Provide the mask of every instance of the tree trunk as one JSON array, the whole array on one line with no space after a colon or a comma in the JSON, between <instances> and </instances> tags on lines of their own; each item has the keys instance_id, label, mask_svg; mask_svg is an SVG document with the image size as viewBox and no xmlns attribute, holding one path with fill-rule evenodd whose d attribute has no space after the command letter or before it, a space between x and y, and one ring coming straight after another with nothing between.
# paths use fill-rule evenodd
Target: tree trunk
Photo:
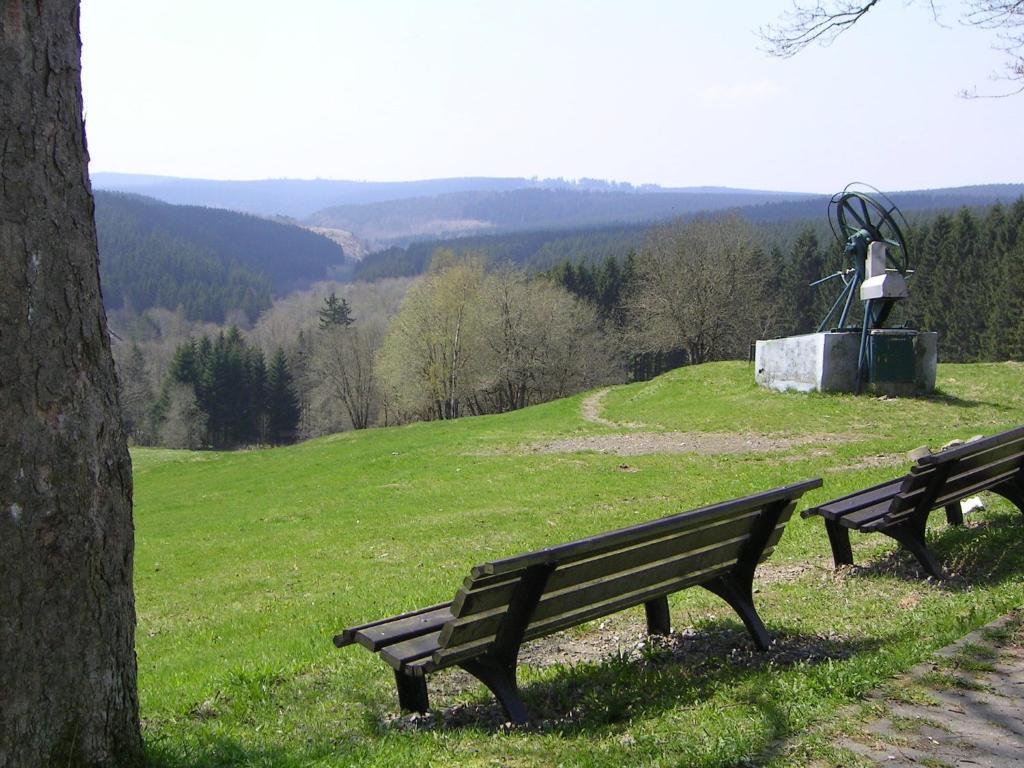
<instances>
[{"instance_id":1,"label":"tree trunk","mask_svg":"<svg viewBox=\"0 0 1024 768\"><path fill-rule=\"evenodd\" d=\"M135 766L143 761L137 702L132 571L131 467L119 414L113 366L98 282L97 247L82 117L77 0L0 0L0 629L0 766Z\"/></svg>"}]
</instances>

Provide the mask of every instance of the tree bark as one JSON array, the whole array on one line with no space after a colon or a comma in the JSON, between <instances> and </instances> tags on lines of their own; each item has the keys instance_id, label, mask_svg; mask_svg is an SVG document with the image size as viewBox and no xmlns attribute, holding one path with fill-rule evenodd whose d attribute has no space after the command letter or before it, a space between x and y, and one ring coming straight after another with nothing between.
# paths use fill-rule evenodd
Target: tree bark
<instances>
[{"instance_id":1,"label":"tree bark","mask_svg":"<svg viewBox=\"0 0 1024 768\"><path fill-rule=\"evenodd\" d=\"M114 372L99 285L93 200L88 179L80 78L79 10L77 0L0 0L0 766L124 766L142 763L134 649L135 620L132 575L131 467L119 414Z\"/></svg>"}]
</instances>

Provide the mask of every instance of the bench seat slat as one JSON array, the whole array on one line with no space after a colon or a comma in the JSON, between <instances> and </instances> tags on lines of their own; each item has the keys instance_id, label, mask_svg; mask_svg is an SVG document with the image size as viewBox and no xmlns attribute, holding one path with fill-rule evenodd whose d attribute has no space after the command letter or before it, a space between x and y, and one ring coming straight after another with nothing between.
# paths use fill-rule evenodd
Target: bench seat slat
<instances>
[{"instance_id":1,"label":"bench seat slat","mask_svg":"<svg viewBox=\"0 0 1024 768\"><path fill-rule=\"evenodd\" d=\"M887 482L844 497L839 498L807 511L819 514L829 520L837 520L846 515L874 505L880 502L888 502L899 492L906 479L902 477L896 480Z\"/></svg>"},{"instance_id":2,"label":"bench seat slat","mask_svg":"<svg viewBox=\"0 0 1024 768\"><path fill-rule=\"evenodd\" d=\"M382 648L378 654L395 669L401 671L409 662L429 656L441 648L438 640L440 632L434 632L413 638Z\"/></svg>"},{"instance_id":3,"label":"bench seat slat","mask_svg":"<svg viewBox=\"0 0 1024 768\"><path fill-rule=\"evenodd\" d=\"M361 631L366 629L435 611L439 609L449 607L452 603L442 603L419 609L402 614L347 628L333 638L334 645L340 648L356 642L356 634Z\"/></svg>"},{"instance_id":4,"label":"bench seat slat","mask_svg":"<svg viewBox=\"0 0 1024 768\"><path fill-rule=\"evenodd\" d=\"M449 603L435 610L402 618L389 622L358 630L355 634L356 641L371 651L377 651L384 647L441 629L445 622L453 618Z\"/></svg>"},{"instance_id":5,"label":"bench seat slat","mask_svg":"<svg viewBox=\"0 0 1024 768\"><path fill-rule=\"evenodd\" d=\"M632 545L558 567L549 578L545 589L549 593L591 581L602 576L619 573L670 557L700 550L710 544L726 541L749 532L753 520L757 515L757 511L747 513L739 517L692 528L683 532ZM452 613L458 616L473 614L507 604L519 580L504 580L496 584L479 589L461 589L453 602Z\"/></svg>"},{"instance_id":6,"label":"bench seat slat","mask_svg":"<svg viewBox=\"0 0 1024 768\"><path fill-rule=\"evenodd\" d=\"M848 528L859 529L875 521L886 518L891 509L892 503L892 499L878 501L873 505L862 508L840 517L834 518L838 524Z\"/></svg>"},{"instance_id":7,"label":"bench seat slat","mask_svg":"<svg viewBox=\"0 0 1024 768\"><path fill-rule=\"evenodd\" d=\"M496 575L524 569L536 565L555 563L566 563L638 541L684 529L694 524L695 520L707 521L727 518L746 510L764 509L768 505L790 498L797 498L808 490L821 486L821 479L815 479L775 489L743 498L717 504L579 540L574 542L488 563L473 568L472 576Z\"/></svg>"}]
</instances>

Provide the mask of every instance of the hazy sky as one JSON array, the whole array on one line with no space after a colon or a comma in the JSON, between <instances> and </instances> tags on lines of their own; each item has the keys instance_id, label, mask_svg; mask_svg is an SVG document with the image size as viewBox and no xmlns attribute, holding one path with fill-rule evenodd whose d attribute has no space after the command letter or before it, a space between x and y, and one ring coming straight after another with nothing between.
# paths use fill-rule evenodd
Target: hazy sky
<instances>
[{"instance_id":1,"label":"hazy sky","mask_svg":"<svg viewBox=\"0 0 1024 768\"><path fill-rule=\"evenodd\" d=\"M993 35L958 24L960 2L943 3L943 27L934 22L926 3L883 2L830 48L812 48L788 61L775 60L760 51L756 30L789 5L785 0L462 1L336 0L82 0L83 76L91 169L226 179L279 177L393 180L475 175L589 177L678 186L713 185L832 192L857 179L889 190L1024 180L1024 98L966 100L956 97L962 87L998 90L988 79L1003 63Z\"/></svg>"}]
</instances>

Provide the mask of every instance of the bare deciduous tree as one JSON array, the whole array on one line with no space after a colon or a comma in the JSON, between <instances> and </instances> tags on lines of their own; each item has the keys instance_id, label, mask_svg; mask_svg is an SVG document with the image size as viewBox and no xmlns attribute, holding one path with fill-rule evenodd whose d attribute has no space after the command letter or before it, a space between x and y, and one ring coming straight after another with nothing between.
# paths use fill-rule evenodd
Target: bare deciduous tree
<instances>
[{"instance_id":1,"label":"bare deciduous tree","mask_svg":"<svg viewBox=\"0 0 1024 768\"><path fill-rule=\"evenodd\" d=\"M483 281L483 269L479 260L469 259L457 262L451 254L441 254L421 281L410 289L399 313L391 323L377 362L379 379L389 386L388 400L408 416L445 419L458 418L471 393L471 367L479 362L473 342L479 333L480 315L479 295Z\"/></svg>"},{"instance_id":2,"label":"bare deciduous tree","mask_svg":"<svg viewBox=\"0 0 1024 768\"><path fill-rule=\"evenodd\" d=\"M816 0L807 3L795 0L792 9L781 16L777 23L763 26L760 33L771 54L783 58L792 57L814 42L827 46L843 33L850 29L878 4L880 0ZM1010 82L1013 88L1007 92L987 95L1000 97L1014 95L1024 92L1024 0L966 0L960 20L963 24L996 33L998 42L994 46L1008 57L1003 75L994 75L992 79ZM934 0L920 0L928 3L934 19L939 20L939 11ZM960 94L970 98L979 96L976 87Z\"/></svg>"},{"instance_id":3,"label":"bare deciduous tree","mask_svg":"<svg viewBox=\"0 0 1024 768\"><path fill-rule=\"evenodd\" d=\"M386 409L401 418L453 418L459 415L501 412L572 394L584 388L620 378L612 347L602 333L595 308L575 298L564 289L542 278L529 278L522 272L507 267L485 274L478 260L456 261L444 256L424 279L410 290L405 303L390 327L377 364Z\"/></svg>"},{"instance_id":4,"label":"bare deciduous tree","mask_svg":"<svg viewBox=\"0 0 1024 768\"><path fill-rule=\"evenodd\" d=\"M536 403L558 398L615 378L617 372L607 340L601 336L596 309L578 300L562 288L544 279L530 279L521 271L505 268L488 275L483 290L483 310L482 336L484 363L478 385L479 410L493 412L518 409Z\"/></svg>"},{"instance_id":5,"label":"bare deciduous tree","mask_svg":"<svg viewBox=\"0 0 1024 768\"><path fill-rule=\"evenodd\" d=\"M166 412L159 431L159 444L169 448L194 450L201 448L206 426L206 418L196 399L195 393L191 385L176 382L169 385L166 393L167 401Z\"/></svg>"},{"instance_id":6,"label":"bare deciduous tree","mask_svg":"<svg viewBox=\"0 0 1024 768\"><path fill-rule=\"evenodd\" d=\"M637 275L634 288L625 302L633 324L632 343L643 352L663 352L681 347L685 349L690 364L744 356L750 342L764 334L771 315L771 305L766 290L768 266L763 254L754 248L749 227L739 218L716 218L687 224L677 223L654 230L636 262Z\"/></svg>"},{"instance_id":7,"label":"bare deciduous tree","mask_svg":"<svg viewBox=\"0 0 1024 768\"><path fill-rule=\"evenodd\" d=\"M347 426L353 429L364 429L375 424L380 406L381 396L373 368L375 356L382 342L383 332L379 325L357 325L324 329L317 334L311 366L313 375L316 409L322 413L333 415L340 407L347 417L347 424L341 425L334 419L333 428Z\"/></svg>"}]
</instances>

